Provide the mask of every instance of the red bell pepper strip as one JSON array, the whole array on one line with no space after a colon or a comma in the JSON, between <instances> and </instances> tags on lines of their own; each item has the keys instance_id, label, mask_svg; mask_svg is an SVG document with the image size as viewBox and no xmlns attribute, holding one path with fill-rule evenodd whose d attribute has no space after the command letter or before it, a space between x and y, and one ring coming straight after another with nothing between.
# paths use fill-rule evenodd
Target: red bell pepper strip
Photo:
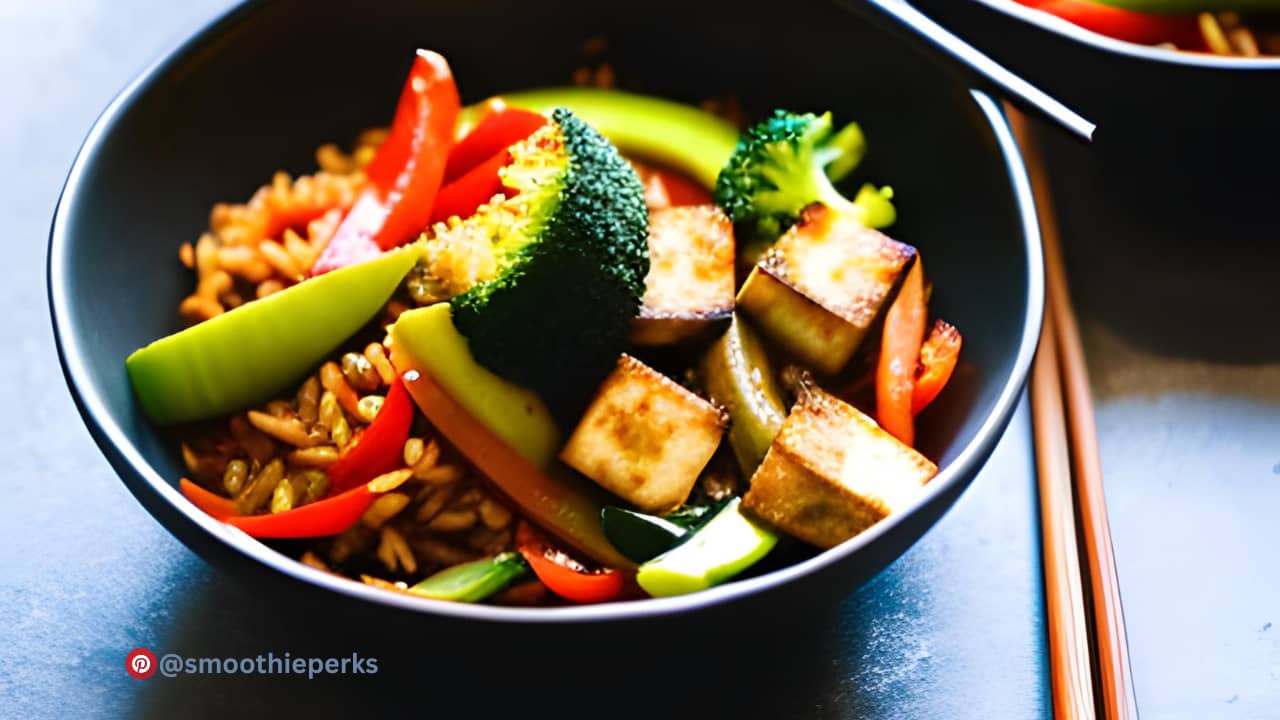
<instances>
[{"instance_id":1,"label":"red bell pepper strip","mask_svg":"<svg viewBox=\"0 0 1280 720\"><path fill-rule=\"evenodd\" d=\"M922 263L918 255L896 298L886 314L876 376L876 419L880 426L909 447L914 443L914 424L911 412L916 369L925 332L926 304L924 293Z\"/></svg>"},{"instance_id":2,"label":"red bell pepper strip","mask_svg":"<svg viewBox=\"0 0 1280 720\"><path fill-rule=\"evenodd\" d=\"M1109 6L1090 0L1015 0L1021 4L1056 16L1085 29L1116 39L1139 44L1152 45L1170 42L1182 50L1205 50L1205 43L1194 16L1158 15Z\"/></svg>"},{"instance_id":3,"label":"red bell pepper strip","mask_svg":"<svg viewBox=\"0 0 1280 720\"><path fill-rule=\"evenodd\" d=\"M361 433L353 445L349 446L339 459L327 469L333 490L342 491L397 468L402 465L403 449L411 428L414 412L413 401L401 381L397 379L393 382L381 408L370 425Z\"/></svg>"},{"instance_id":4,"label":"red bell pepper strip","mask_svg":"<svg viewBox=\"0 0 1280 720\"><path fill-rule=\"evenodd\" d=\"M365 484L336 495L283 512L254 515L236 515L222 519L227 523L238 528L255 538L311 538L335 535L348 529L356 523L380 494Z\"/></svg>"},{"instance_id":5,"label":"red bell pepper strip","mask_svg":"<svg viewBox=\"0 0 1280 720\"><path fill-rule=\"evenodd\" d=\"M943 320L936 319L920 350L919 367L912 395L912 415L918 414L934 400L946 385L952 375L957 363L962 343L962 336L956 328Z\"/></svg>"},{"instance_id":6,"label":"red bell pepper strip","mask_svg":"<svg viewBox=\"0 0 1280 720\"><path fill-rule=\"evenodd\" d=\"M312 269L310 274L317 275L371 256L414 239L427 226L435 197L442 183L447 154L453 140L453 130L460 107L460 101L451 71L445 59L437 53L419 50L403 90L389 135L365 170L371 184L348 213Z\"/></svg>"},{"instance_id":7,"label":"red bell pepper strip","mask_svg":"<svg viewBox=\"0 0 1280 720\"><path fill-rule=\"evenodd\" d=\"M626 584L623 573L610 569L593 573L580 563L550 545L546 537L523 519L518 524L515 538L517 548L539 579L550 591L567 600L579 603L599 603L619 599L624 595Z\"/></svg>"},{"instance_id":8,"label":"red bell pepper strip","mask_svg":"<svg viewBox=\"0 0 1280 720\"><path fill-rule=\"evenodd\" d=\"M442 188L437 196L432 212L431 223L444 221L453 216L466 219L497 193L504 189L498 172L510 162L510 153L505 149L500 151L491 158Z\"/></svg>"},{"instance_id":9,"label":"red bell pepper strip","mask_svg":"<svg viewBox=\"0 0 1280 720\"><path fill-rule=\"evenodd\" d=\"M547 122L547 118L539 113L517 108L504 108L490 113L450 150L444 173L444 182L448 184L460 178L479 165L518 142L528 137Z\"/></svg>"},{"instance_id":10,"label":"red bell pepper strip","mask_svg":"<svg viewBox=\"0 0 1280 720\"><path fill-rule=\"evenodd\" d=\"M445 172L445 185L438 194L432 212L431 223L447 220L451 216L468 217L497 193L504 190L499 173L510 161L509 148L516 143L522 141L546 124L546 118L538 113L520 109L508 108L491 113L451 150Z\"/></svg>"},{"instance_id":11,"label":"red bell pepper strip","mask_svg":"<svg viewBox=\"0 0 1280 720\"><path fill-rule=\"evenodd\" d=\"M198 508L215 519L224 521L228 518L238 514L238 508L233 500L216 494L195 483L184 477L179 480L179 488L183 495Z\"/></svg>"}]
</instances>

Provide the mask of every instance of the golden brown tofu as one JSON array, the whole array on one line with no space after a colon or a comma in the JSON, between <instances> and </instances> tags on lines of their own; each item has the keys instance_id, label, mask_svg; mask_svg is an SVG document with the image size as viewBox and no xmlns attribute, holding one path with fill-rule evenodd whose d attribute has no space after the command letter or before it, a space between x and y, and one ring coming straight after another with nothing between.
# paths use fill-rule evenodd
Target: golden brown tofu
<instances>
[{"instance_id":1,"label":"golden brown tofu","mask_svg":"<svg viewBox=\"0 0 1280 720\"><path fill-rule=\"evenodd\" d=\"M932 462L881 429L873 420L855 408L814 386L805 387L755 474L742 505L793 536L820 547L829 548L857 535L874 523L913 502L938 469Z\"/></svg>"},{"instance_id":2,"label":"golden brown tofu","mask_svg":"<svg viewBox=\"0 0 1280 720\"><path fill-rule=\"evenodd\" d=\"M732 223L720 208L714 205L700 205L662 208L651 211L648 241L650 256L650 269L639 315L632 324L631 341L642 345L657 345L674 343L696 334L713 322L728 318L734 308L734 271L735 253Z\"/></svg>"},{"instance_id":3,"label":"golden brown tofu","mask_svg":"<svg viewBox=\"0 0 1280 720\"><path fill-rule=\"evenodd\" d=\"M786 232L754 267L737 298L738 306L755 320L761 331L816 371L830 375L844 367L860 345L866 333L892 295L916 253L914 248L866 227L855 219L813 204L802 213L801 221Z\"/></svg>"},{"instance_id":4,"label":"golden brown tofu","mask_svg":"<svg viewBox=\"0 0 1280 720\"><path fill-rule=\"evenodd\" d=\"M561 460L643 511L660 512L672 509L685 501L698 477L718 447L726 424L720 409L637 360L624 353L613 373L605 380L560 455Z\"/></svg>"}]
</instances>

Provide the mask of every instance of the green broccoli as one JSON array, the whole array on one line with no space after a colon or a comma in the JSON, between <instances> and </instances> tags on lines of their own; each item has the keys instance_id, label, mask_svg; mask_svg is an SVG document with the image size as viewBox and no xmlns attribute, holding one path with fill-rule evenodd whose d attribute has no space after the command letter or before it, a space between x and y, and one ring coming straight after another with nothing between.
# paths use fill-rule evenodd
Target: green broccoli
<instances>
[{"instance_id":1,"label":"green broccoli","mask_svg":"<svg viewBox=\"0 0 1280 720\"><path fill-rule=\"evenodd\" d=\"M623 348L630 321L636 316L649 268L647 238L648 216L642 186L632 167L605 138L569 111L556 108L548 124L511 149L512 161L502 172L504 186L516 191L513 197L497 197L471 217L437 229L426 244L427 270L451 298L453 320L477 361L500 376L538 392L561 422L574 421L599 381L611 370Z\"/></svg>"},{"instance_id":2,"label":"green broccoli","mask_svg":"<svg viewBox=\"0 0 1280 720\"><path fill-rule=\"evenodd\" d=\"M863 186L852 203L832 185L848 175L862 159L866 149L865 138L856 122L833 134L831 114L797 114L777 109L773 115L744 133L731 157L716 179L715 199L750 241L771 242L794 223L805 206L819 202L834 210L856 214L866 226L879 228L891 224L896 218L891 188L877 189L869 184Z\"/></svg>"}]
</instances>

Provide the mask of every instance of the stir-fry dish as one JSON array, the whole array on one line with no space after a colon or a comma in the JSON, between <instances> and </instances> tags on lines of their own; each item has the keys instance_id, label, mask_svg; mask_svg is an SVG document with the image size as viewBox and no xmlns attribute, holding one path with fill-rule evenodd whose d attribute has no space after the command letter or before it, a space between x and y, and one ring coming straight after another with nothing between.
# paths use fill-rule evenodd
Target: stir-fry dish
<instances>
[{"instance_id":1,"label":"stir-fry dish","mask_svg":"<svg viewBox=\"0 0 1280 720\"><path fill-rule=\"evenodd\" d=\"M1023 5L1049 13L1084 28L1119 40L1179 50L1229 56L1257 57L1267 55L1280 55L1280 5L1274 0L1014 0Z\"/></svg>"},{"instance_id":2,"label":"stir-fry dish","mask_svg":"<svg viewBox=\"0 0 1280 720\"><path fill-rule=\"evenodd\" d=\"M913 448L915 419L942 391L958 362L961 334L927 312L931 286L918 249L878 231L896 220L891 189L866 183L847 196L842 190L867 151L859 125L836 126L831 115L776 110L742 133L720 114L658 98L601 88L568 87L516 92L463 108L446 59L419 50L388 131L365 131L348 154L331 145L318 150L319 172L293 180L282 172L244 204L214 206L208 232L178 253L198 282L178 310L192 325L134 352L125 363L140 405L152 422L170 428L187 470L180 489L202 511L319 569L392 591L430 598L524 606L600 602L696 592L748 571L778 547L829 549L915 502L938 468Z\"/></svg>"}]
</instances>

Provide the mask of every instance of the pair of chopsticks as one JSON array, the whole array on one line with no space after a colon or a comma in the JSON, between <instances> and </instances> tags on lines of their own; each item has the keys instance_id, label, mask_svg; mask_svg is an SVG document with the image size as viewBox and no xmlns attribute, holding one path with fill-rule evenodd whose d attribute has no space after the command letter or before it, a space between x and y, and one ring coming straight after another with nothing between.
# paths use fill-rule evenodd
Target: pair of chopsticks
<instances>
[{"instance_id":1,"label":"pair of chopsticks","mask_svg":"<svg viewBox=\"0 0 1280 720\"><path fill-rule=\"evenodd\" d=\"M1107 720L1136 720L1138 715L1131 677L1121 598L1104 493L1090 387L1079 330L1070 298L1046 166L1027 117L1005 106L1024 157L1036 203L1043 244L1046 282L1046 310L1031 380L1031 398L1040 500L1052 693L1055 719L1103 717Z\"/></svg>"}]
</instances>

